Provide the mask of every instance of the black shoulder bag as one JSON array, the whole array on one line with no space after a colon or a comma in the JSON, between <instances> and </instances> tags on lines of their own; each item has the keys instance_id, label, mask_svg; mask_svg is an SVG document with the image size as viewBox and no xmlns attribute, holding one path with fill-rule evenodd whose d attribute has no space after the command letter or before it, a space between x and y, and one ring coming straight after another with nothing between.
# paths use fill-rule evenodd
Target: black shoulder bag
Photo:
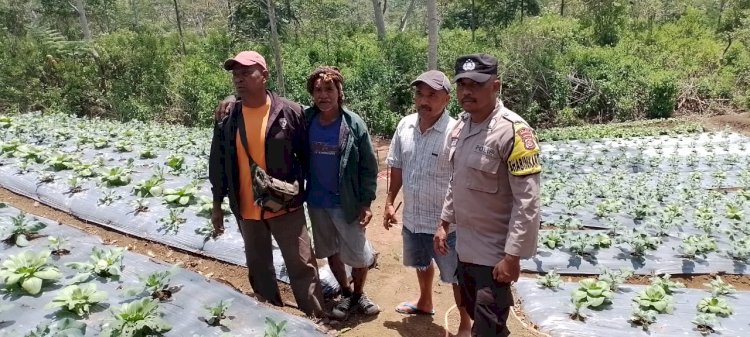
<instances>
[{"instance_id":1,"label":"black shoulder bag","mask_svg":"<svg viewBox=\"0 0 750 337\"><path fill-rule=\"evenodd\" d=\"M249 150L244 120L242 113L240 110L239 121L239 131L242 144L249 159L254 201L263 211L278 212L282 210L288 209L293 198L299 194L299 186L297 180L293 183L289 183L271 176L255 163L251 155Z\"/></svg>"}]
</instances>

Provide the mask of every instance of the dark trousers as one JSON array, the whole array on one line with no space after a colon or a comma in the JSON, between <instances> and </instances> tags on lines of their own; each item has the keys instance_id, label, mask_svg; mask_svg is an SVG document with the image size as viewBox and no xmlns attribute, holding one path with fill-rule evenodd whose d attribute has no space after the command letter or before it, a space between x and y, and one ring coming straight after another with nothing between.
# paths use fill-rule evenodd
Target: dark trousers
<instances>
[{"instance_id":1,"label":"dark trousers","mask_svg":"<svg viewBox=\"0 0 750 337\"><path fill-rule=\"evenodd\" d=\"M492 273L493 267L472 264L459 261L458 266L458 280L462 295L462 304L467 310L474 323L472 327L472 336L481 337L505 337L511 335L506 323L513 301L510 283L500 283L494 280Z\"/></svg>"},{"instance_id":2,"label":"dark trousers","mask_svg":"<svg viewBox=\"0 0 750 337\"><path fill-rule=\"evenodd\" d=\"M247 267L249 272L249 280L254 292L265 300L277 306L283 306L277 282L273 260L271 235L276 240L283 257L293 293L299 309L309 316L321 316L323 312L322 308L323 298L317 267L317 263L314 257L310 239L307 229L304 212L301 208L286 214L263 221L251 220L241 220L239 226L244 242Z\"/></svg>"}]
</instances>

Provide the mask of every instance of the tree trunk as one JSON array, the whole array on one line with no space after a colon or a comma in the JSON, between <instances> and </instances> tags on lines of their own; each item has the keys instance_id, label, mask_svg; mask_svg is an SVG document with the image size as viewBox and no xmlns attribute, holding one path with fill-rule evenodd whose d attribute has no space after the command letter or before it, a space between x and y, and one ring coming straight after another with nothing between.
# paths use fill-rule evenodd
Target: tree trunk
<instances>
[{"instance_id":1,"label":"tree trunk","mask_svg":"<svg viewBox=\"0 0 750 337\"><path fill-rule=\"evenodd\" d=\"M560 16L563 17L565 12L565 0L561 0L560 7Z\"/></svg>"},{"instance_id":2,"label":"tree trunk","mask_svg":"<svg viewBox=\"0 0 750 337\"><path fill-rule=\"evenodd\" d=\"M721 23L724 9L726 4L726 0L721 0L719 10L717 24L717 31L721 29Z\"/></svg>"},{"instance_id":3,"label":"tree trunk","mask_svg":"<svg viewBox=\"0 0 750 337\"><path fill-rule=\"evenodd\" d=\"M372 0L375 17L375 23L377 31L378 39L380 41L384 41L386 33L385 32L385 25L383 15L382 7L379 0Z\"/></svg>"},{"instance_id":4,"label":"tree trunk","mask_svg":"<svg viewBox=\"0 0 750 337\"><path fill-rule=\"evenodd\" d=\"M135 31L137 29L139 25L139 21L137 5L137 0L131 0L130 2L133 15L133 27Z\"/></svg>"},{"instance_id":5,"label":"tree trunk","mask_svg":"<svg viewBox=\"0 0 750 337\"><path fill-rule=\"evenodd\" d=\"M427 8L428 30L428 69L433 70L438 68L438 59L437 55L438 51L438 26L439 24L437 15L436 0L427 0Z\"/></svg>"},{"instance_id":6,"label":"tree trunk","mask_svg":"<svg viewBox=\"0 0 750 337\"><path fill-rule=\"evenodd\" d=\"M184 40L182 29L181 20L179 9L178 5L177 0L173 0L176 17L180 41L182 53L183 55L187 55Z\"/></svg>"},{"instance_id":7,"label":"tree trunk","mask_svg":"<svg viewBox=\"0 0 750 337\"><path fill-rule=\"evenodd\" d=\"M274 57L275 64L276 68L277 82L277 86L276 90L281 96L285 96L285 89L283 71L283 67L281 53L281 49L276 23L276 18L274 0L267 0L269 19L271 31L272 46Z\"/></svg>"},{"instance_id":8,"label":"tree trunk","mask_svg":"<svg viewBox=\"0 0 750 337\"><path fill-rule=\"evenodd\" d=\"M476 16L475 1L473 0L471 2L471 30L472 42L476 41L475 40L476 20Z\"/></svg>"},{"instance_id":9,"label":"tree trunk","mask_svg":"<svg viewBox=\"0 0 750 337\"><path fill-rule=\"evenodd\" d=\"M416 0L411 0L407 9L404 15L401 20L399 28L399 31L404 32L407 25L407 22L409 18L412 14L414 9Z\"/></svg>"},{"instance_id":10,"label":"tree trunk","mask_svg":"<svg viewBox=\"0 0 750 337\"><path fill-rule=\"evenodd\" d=\"M85 5L84 0L76 0L76 6L74 6L79 16L79 21L82 29L84 40L88 41L91 40L91 35L88 21L86 16Z\"/></svg>"}]
</instances>

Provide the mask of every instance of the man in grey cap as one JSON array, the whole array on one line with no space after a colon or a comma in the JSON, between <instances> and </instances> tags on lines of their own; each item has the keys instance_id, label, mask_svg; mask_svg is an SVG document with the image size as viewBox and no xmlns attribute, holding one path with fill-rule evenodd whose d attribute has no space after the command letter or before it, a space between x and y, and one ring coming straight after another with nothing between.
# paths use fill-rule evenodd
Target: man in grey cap
<instances>
[{"instance_id":1,"label":"man in grey cap","mask_svg":"<svg viewBox=\"0 0 750 337\"><path fill-rule=\"evenodd\" d=\"M480 337L510 336L506 323L513 301L510 284L518 279L520 272L520 259L535 256L540 222L539 212L540 174L542 168L539 161L540 148L534 131L520 116L506 108L497 96L501 85L497 72L497 59L485 53L459 57L455 65L458 100L464 112L455 127L450 132L446 148L452 168L452 173L435 239L435 250L442 254L450 254L448 233L455 223L457 236L456 250L458 254L458 278L462 293L462 300L474 321L472 335Z\"/></svg>"},{"instance_id":2,"label":"man in grey cap","mask_svg":"<svg viewBox=\"0 0 750 337\"><path fill-rule=\"evenodd\" d=\"M450 227L447 236L447 254L443 256L436 254L433 245L433 237L436 231L435 224L439 221L446 189L450 178L450 165L444 144L456 121L445 111L450 99L451 84L445 74L435 69L424 73L411 83L414 88L414 96L417 113L404 117L399 123L391 142L387 163L391 169L384 219L384 228L389 229L397 222L394 201L399 191L403 186L404 194L404 207L402 232L403 242L403 262L405 266L415 268L420 291L419 297L415 300L403 302L396 307L396 311L403 314L434 314L432 295L433 280L436 264L440 272L440 278L442 282L453 285L456 303L460 304L460 291L456 274L458 260L454 247L456 238L454 228ZM471 321L464 307L459 306L461 321L457 336L470 336Z\"/></svg>"}]
</instances>

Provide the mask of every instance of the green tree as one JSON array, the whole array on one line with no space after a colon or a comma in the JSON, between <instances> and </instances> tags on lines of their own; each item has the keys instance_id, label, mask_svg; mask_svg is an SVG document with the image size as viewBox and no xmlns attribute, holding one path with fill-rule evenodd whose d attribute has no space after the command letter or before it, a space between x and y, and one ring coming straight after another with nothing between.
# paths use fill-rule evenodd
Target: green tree
<instances>
[{"instance_id":1,"label":"green tree","mask_svg":"<svg viewBox=\"0 0 750 337\"><path fill-rule=\"evenodd\" d=\"M620 34L626 22L626 17L627 3L622 0L584 0L586 11L586 15L584 20L584 24L593 30L594 39L597 44L604 46L617 44L620 38Z\"/></svg>"}]
</instances>

